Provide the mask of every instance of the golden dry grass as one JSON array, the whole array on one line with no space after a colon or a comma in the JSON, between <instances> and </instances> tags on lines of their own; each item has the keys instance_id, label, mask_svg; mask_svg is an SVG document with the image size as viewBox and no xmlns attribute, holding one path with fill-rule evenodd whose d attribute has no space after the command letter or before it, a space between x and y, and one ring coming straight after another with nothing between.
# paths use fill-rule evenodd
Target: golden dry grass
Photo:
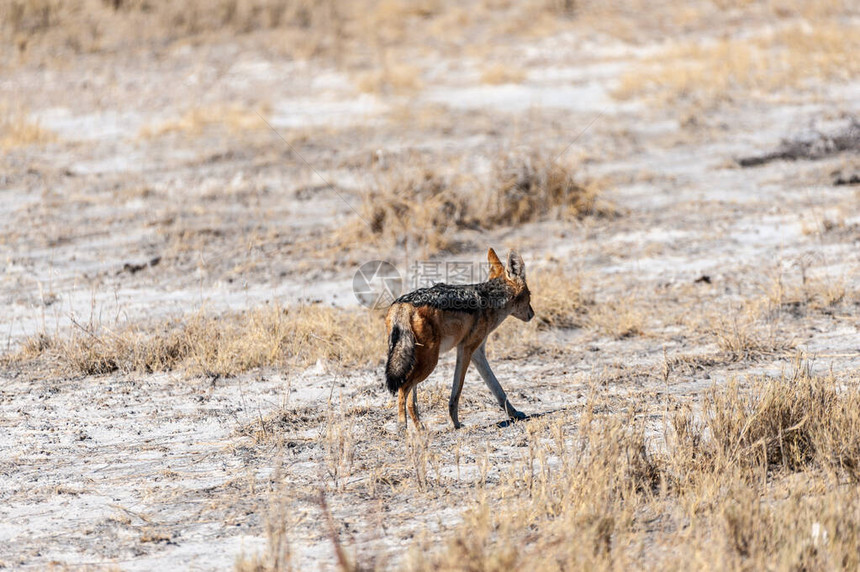
<instances>
[{"instance_id":1,"label":"golden dry grass","mask_svg":"<svg viewBox=\"0 0 860 572\"><path fill-rule=\"evenodd\" d=\"M427 540L416 535L408 565L416 569L645 569L852 569L858 567L858 474L860 421L856 374L820 378L799 365L784 379L751 378L706 392L700 407L690 395L681 400L639 393L618 399L599 395L617 387L593 388L585 406L574 400L573 393L552 396L559 402L570 397L570 411L531 420L496 438L473 427L452 438L446 431L387 436L378 428L394 415L382 407L285 409L241 429L240 434L268 447L293 431L312 431L321 456L317 486L337 494L351 493L402 509L409 502L408 517L436 501L440 514L457 514L466 506L463 525ZM259 367L305 367L321 359L340 367L379 365L385 355L383 327L378 317L314 306L283 309L275 307L217 316L203 312L145 327L80 326L70 334L33 336L15 359L41 359L67 374L96 374L117 371L183 371L190 375L229 375ZM421 168L384 179L364 207L373 240L411 240L433 251L456 247L458 231L480 225L510 226L553 217L570 219L602 213L594 201L597 190L541 156L501 158L489 184L471 186L442 172ZM537 270L529 273L538 319L528 325L511 318L491 340L491 352L508 356L542 352L541 329L584 327L618 339L651 332L649 313L665 310L637 297L592 302L577 273ZM846 298L844 280L804 276L800 281L781 282L767 301L712 318L711 338L724 356L741 361L790 349L776 321L786 308L830 310ZM270 549L263 558L237 561L237 569L271 570L290 569L288 518L294 475L267 477L265 483L276 482L266 532ZM407 37L415 21L452 22L465 27L478 18L436 2L413 4L402 2L380 3L378 41ZM750 41L750 50L699 54L700 61L729 60L725 77L696 77L730 96L745 82L759 86L757 75L782 72L761 69L756 60L768 49ZM281 25L266 8L216 21L198 13L171 23L167 9L159 16L176 37ZM310 53L334 39L323 30L351 24L330 9L335 3L320 3L321 9L288 24L322 38L307 45ZM414 65L402 73L393 66L387 78L369 73L367 90L380 93L405 93L420 88L421 69ZM175 123L155 126L153 135L200 131L221 124L216 110L192 110ZM54 25L70 30L76 26L55 20L50 9L66 10L51 2L43 25L36 18L20 27L48 35ZM628 351L624 375L648 375L653 366L636 363ZM838 63L842 45L816 46L809 50ZM337 552L340 567L350 570L362 558ZM167 542L172 537L153 528L140 541ZM129 2L115 18L145 18ZM433 393L433 407L444 411L447 387ZM490 456L501 441L515 441L517 449ZM679 94L708 94L693 83L681 84ZM718 2L730 10L760 3L739 0ZM702 364L712 357L692 355L672 363ZM507 10L513 2L484 2L490 9ZM566 373L554 373L550 383L567 383ZM278 3L238 3L237 10ZM460 478L462 445L463 474L473 467L477 476ZM92 49L110 45L93 34ZM338 547L338 532L321 534ZM230 122L244 128L242 111ZM520 23L512 20L505 29L516 32ZM328 518L324 508L307 514Z\"/></svg>"},{"instance_id":2,"label":"golden dry grass","mask_svg":"<svg viewBox=\"0 0 860 572\"><path fill-rule=\"evenodd\" d=\"M528 281L532 297L532 305L536 313L536 324L540 327L569 328L582 327L588 323L587 314L594 303L584 286L582 274L565 272L557 269L540 269L529 273Z\"/></svg>"},{"instance_id":3,"label":"golden dry grass","mask_svg":"<svg viewBox=\"0 0 860 572\"><path fill-rule=\"evenodd\" d=\"M199 135L209 128L214 127L224 128L234 133L267 127L260 115L265 116L267 109L251 110L235 106L226 106L195 107L186 112L179 118L142 128L139 134L143 138L157 137L173 133L181 133L191 135Z\"/></svg>"},{"instance_id":4,"label":"golden dry grass","mask_svg":"<svg viewBox=\"0 0 860 572\"><path fill-rule=\"evenodd\" d=\"M646 413L633 397L618 409L593 393L575 426L559 420L535 421L528 425L524 454L493 481L476 486L462 525L453 530L445 547L418 544L411 553L410 569L503 570L525 567L536 570L577 569L808 569L855 568L860 530L851 517L860 506L856 467L860 457L856 428L860 422L860 394L854 384L847 390L837 390L835 379L811 377L801 371L782 379L755 378L744 392L735 384L711 392L700 414L683 405L664 417L666 441L660 446L646 423Z\"/></svg>"},{"instance_id":5,"label":"golden dry grass","mask_svg":"<svg viewBox=\"0 0 860 572\"><path fill-rule=\"evenodd\" d=\"M363 0L352 2L337 0L196 0L180 3L162 0L8 0L0 4L0 38L13 49L7 53L52 59L66 52L110 52L148 46L159 50L176 42L205 42L224 37L278 30L265 39L270 49L297 58L324 57L350 69L389 68L389 72L359 72L359 85L372 92L388 91L392 87L388 77L416 77L413 71L395 73L385 62L401 62L401 67L427 48L456 53L493 50L512 37L543 38L571 28L607 33L633 43L645 36L664 38L669 31L712 30L715 24L735 25L739 16L766 22L834 20L852 15L850 3L840 0L817 2L786 0L771 2L738 1L698 2L682 6L666 3L655 4L637 0L614 0L610 2L577 2L569 0L531 0L520 2L485 0L464 4L450 0ZM516 74L489 72L488 82L517 80Z\"/></svg>"},{"instance_id":6,"label":"golden dry grass","mask_svg":"<svg viewBox=\"0 0 860 572\"><path fill-rule=\"evenodd\" d=\"M416 66L402 63L394 64L385 63L378 69L357 74L356 84L360 91L366 93L403 95L420 90L423 85L421 78L421 69Z\"/></svg>"},{"instance_id":7,"label":"golden dry grass","mask_svg":"<svg viewBox=\"0 0 860 572\"><path fill-rule=\"evenodd\" d=\"M530 154L504 154L497 159L494 169L493 179L486 194L484 208L488 211L487 220L493 224L514 224L532 221L547 217L555 217L567 219L587 216L613 214L611 208L598 202L599 190L593 182L583 182L578 179L573 169L564 165L553 157L535 152Z\"/></svg>"},{"instance_id":8,"label":"golden dry grass","mask_svg":"<svg viewBox=\"0 0 860 572\"><path fill-rule=\"evenodd\" d=\"M476 224L469 197L453 188L449 179L433 170L420 166L414 166L381 175L378 183L363 196L360 215L339 233L337 241L346 246L356 246L368 240L380 243L394 243L409 246L416 245L428 254L449 248L456 230Z\"/></svg>"},{"instance_id":9,"label":"golden dry grass","mask_svg":"<svg viewBox=\"0 0 860 572\"><path fill-rule=\"evenodd\" d=\"M856 25L828 19L800 23L748 38L723 38L710 41L683 41L645 60L623 75L613 95L622 99L638 96L648 96L659 102L671 103L680 100L691 100L707 104L723 101L739 101L751 97L768 97L794 89L815 89L820 81L839 82L851 81L860 71L860 64L853 55L860 49L860 41Z\"/></svg>"},{"instance_id":10,"label":"golden dry grass","mask_svg":"<svg viewBox=\"0 0 860 572\"><path fill-rule=\"evenodd\" d=\"M717 314L712 317L713 323L711 333L719 349L729 358L735 360L741 360L787 352L793 349L795 342L782 336L776 321L762 319L752 309L745 310L734 310L727 314Z\"/></svg>"},{"instance_id":11,"label":"golden dry grass","mask_svg":"<svg viewBox=\"0 0 860 572\"><path fill-rule=\"evenodd\" d=\"M56 140L56 136L51 132L41 127L38 122L31 120L29 115L23 107L10 105L0 102L0 149L8 149L30 145L43 145Z\"/></svg>"},{"instance_id":12,"label":"golden dry grass","mask_svg":"<svg viewBox=\"0 0 860 572\"><path fill-rule=\"evenodd\" d=\"M477 444L469 429L460 440L445 432L425 431L389 438L377 434L366 449L357 444L355 420L369 412L349 410L329 411L324 434L327 467L338 474L336 490L379 499L408 499L419 515L434 507L464 506L461 523L446 521L445 534L415 535L401 568L413 570L615 569L785 570L852 569L860 565L860 530L854 517L860 509L860 382L855 374L816 376L799 353L783 377L755 376L710 388L697 403L685 397L655 396L645 390L615 397L594 384L588 388L585 403L570 410L530 420L510 435L517 447L498 454L499 441ZM350 551L349 536L332 528L326 535L345 570L378 565L386 559ZM283 489L277 496L281 509L270 517L274 523L285 522L293 493ZM289 528L270 527L269 546L289 545ZM286 568L249 566L260 558L240 560L239 570L277 570ZM367 461L372 465L367 479L353 479ZM377 459L390 459L382 467Z\"/></svg>"},{"instance_id":13,"label":"golden dry grass","mask_svg":"<svg viewBox=\"0 0 860 572\"><path fill-rule=\"evenodd\" d=\"M119 371L151 372L181 370L190 375L228 376L259 367L306 367L320 360L343 367L378 363L384 356L384 325L380 315L362 311L347 311L318 306L279 307L272 306L235 314L211 316L203 312L141 328L81 325L66 335L51 336L40 334L29 338L11 360L21 362L42 359L63 372L85 375L96 375Z\"/></svg>"},{"instance_id":14,"label":"golden dry grass","mask_svg":"<svg viewBox=\"0 0 860 572\"><path fill-rule=\"evenodd\" d=\"M792 309L798 313L804 310L827 311L844 302L850 294L846 289L844 278L818 275L808 276L805 268L801 268L800 276L796 280L791 280L779 274L773 281L768 294L768 300L773 307Z\"/></svg>"},{"instance_id":15,"label":"golden dry grass","mask_svg":"<svg viewBox=\"0 0 860 572\"><path fill-rule=\"evenodd\" d=\"M426 256L458 246L458 231L465 229L492 229L550 218L575 219L591 216L610 216L616 214L612 205L600 199L598 185L590 181L580 181L573 170L540 153L522 154L507 153L501 156L487 183L476 183L477 177L460 173L453 175L422 165L421 161L410 158L410 165L396 165L378 173L375 185L363 195L360 215L338 233L335 240L339 246L354 247L367 243L397 245L416 248Z\"/></svg>"},{"instance_id":16,"label":"golden dry grass","mask_svg":"<svg viewBox=\"0 0 860 572\"><path fill-rule=\"evenodd\" d=\"M634 295L609 300L597 305L589 312L587 324L601 333L617 339L625 338L644 334L645 329L646 315L639 300Z\"/></svg>"},{"instance_id":17,"label":"golden dry grass","mask_svg":"<svg viewBox=\"0 0 860 572\"><path fill-rule=\"evenodd\" d=\"M574 19L582 28L607 34L626 42L638 44L644 41L661 41L691 34L709 34L719 29L737 30L740 22L756 25L780 26L786 23L803 21L814 22L840 19L844 22L856 16L856 6L845 0L824 0L820 2L811 2L803 0L776 0L765 2L757 0L709 0L681 4L666 2L649 2L645 0L610 0L603 2L576 2L573 11Z\"/></svg>"},{"instance_id":18,"label":"golden dry grass","mask_svg":"<svg viewBox=\"0 0 860 572\"><path fill-rule=\"evenodd\" d=\"M359 73L359 85L367 91L410 90L416 87L416 69L403 58L414 56L410 50L430 44L445 50L461 50L463 45L486 46L511 34L533 36L552 32L568 21L568 2L540 1L524 3L501 3L491 6L479 2L467 7L449 0L364 0L353 2L338 0L195 0L179 3L162 0L9 0L0 4L0 37L20 55L53 58L64 52L108 52L146 46L161 49L175 42L205 42L220 38L272 30L283 32L266 38L271 49L302 59L323 57L350 68L367 69L369 65L385 71Z\"/></svg>"},{"instance_id":19,"label":"golden dry grass","mask_svg":"<svg viewBox=\"0 0 860 572\"><path fill-rule=\"evenodd\" d=\"M719 309L712 309L696 315L684 310L677 323L703 334L716 344L721 353L722 358L731 361L758 359L768 356L790 356L797 346L802 343L802 337L797 337L798 329L797 320L811 321L818 317L853 312L854 296L846 287L845 277L810 272L802 262L792 266L790 271L776 270L759 285L760 293L739 303L720 304Z\"/></svg>"},{"instance_id":20,"label":"golden dry grass","mask_svg":"<svg viewBox=\"0 0 860 572\"><path fill-rule=\"evenodd\" d=\"M657 400L641 391L614 398L592 385L583 405L571 411L531 420L511 436L519 448L500 457L486 443L473 444L470 434L458 441L446 433L418 432L391 439L377 438L371 448L357 447L355 420L366 412L332 411L325 422L325 463L338 474L335 490L380 498L407 498L416 507L462 505L462 522L448 526L441 543L438 535L416 536L401 567L412 570L614 569L854 569L859 563L860 528L853 517L860 508L860 388L855 377L814 376L800 354L783 378L754 377L707 390L700 405L666 396ZM344 537L333 526L326 535L343 566L362 566L368 561L353 557ZM272 524L287 520L292 493L284 488L273 497ZM289 527L269 526L269 545L283 550L289 543ZM369 479L349 480L367 460L392 459L382 467L375 464ZM260 558L240 560L240 569L279 570L265 565Z\"/></svg>"},{"instance_id":21,"label":"golden dry grass","mask_svg":"<svg viewBox=\"0 0 860 572\"><path fill-rule=\"evenodd\" d=\"M525 70L505 64L495 64L481 71L481 83L496 85L512 83L513 84L518 84L526 80L527 74Z\"/></svg>"},{"instance_id":22,"label":"golden dry grass","mask_svg":"<svg viewBox=\"0 0 860 572\"><path fill-rule=\"evenodd\" d=\"M78 324L69 332L50 335L43 332L27 338L16 353L3 359L15 366L39 361L59 373L82 375L101 375L116 372L143 372L182 371L185 375L228 376L263 367L306 367L320 361L336 367L366 367L382 363L385 358L386 337L382 315L378 312L311 306L283 307L275 305L242 312L212 315L202 310L182 317L143 325L110 327L98 324ZM540 331L549 329L586 328L619 338L642 333L643 312L634 310L633 299L596 305L585 289L580 275L553 268L535 270L529 279L536 319L527 324L510 317L491 337L488 346L492 355L513 359L558 349L540 338Z\"/></svg>"},{"instance_id":23,"label":"golden dry grass","mask_svg":"<svg viewBox=\"0 0 860 572\"><path fill-rule=\"evenodd\" d=\"M122 0L107 1L95 0L10 0L0 5L0 31L7 42L14 43L20 53L24 54L32 49L47 48L56 55L58 51L89 52L108 51L149 44L156 45L192 37L202 38L208 35L247 33L256 30L285 28L293 30L302 44L301 49L308 56L335 45L342 21L338 11L342 4L331 0L316 3L309 0L197 0L180 3L166 1Z\"/></svg>"}]
</instances>

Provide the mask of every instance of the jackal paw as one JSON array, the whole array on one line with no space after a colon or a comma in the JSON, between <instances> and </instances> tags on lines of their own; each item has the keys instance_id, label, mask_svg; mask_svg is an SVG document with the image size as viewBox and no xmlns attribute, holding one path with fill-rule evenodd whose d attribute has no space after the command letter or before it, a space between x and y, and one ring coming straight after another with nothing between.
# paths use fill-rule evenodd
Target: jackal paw
<instances>
[{"instance_id":1,"label":"jackal paw","mask_svg":"<svg viewBox=\"0 0 860 572\"><path fill-rule=\"evenodd\" d=\"M527 419L529 416L526 414L522 412L517 410L512 410L514 411L509 412L509 415L510 419L515 421Z\"/></svg>"}]
</instances>

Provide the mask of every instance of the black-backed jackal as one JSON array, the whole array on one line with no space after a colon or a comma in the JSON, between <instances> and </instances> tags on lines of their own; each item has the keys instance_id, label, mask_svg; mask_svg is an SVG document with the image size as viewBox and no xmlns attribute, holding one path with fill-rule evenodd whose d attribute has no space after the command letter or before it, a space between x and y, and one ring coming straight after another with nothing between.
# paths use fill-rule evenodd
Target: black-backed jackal
<instances>
[{"instance_id":1,"label":"black-backed jackal","mask_svg":"<svg viewBox=\"0 0 860 572\"><path fill-rule=\"evenodd\" d=\"M419 289L400 297L391 304L386 317L388 336L388 358L386 368L386 380L389 391L398 397L398 421L405 425L407 407L414 424L420 426L416 403L416 386L430 375L436 366L440 354L457 347L456 367L449 403L449 413L455 428L459 428L458 405L468 364L472 362L500 405L511 419L522 419L526 417L511 404L487 362L484 346L489 335L510 315L526 322L534 317L522 258L514 251L509 252L506 269L492 248L487 253L490 269L488 280L482 283L466 285L450 285L439 283L432 287ZM413 399L407 404L410 391Z\"/></svg>"}]
</instances>

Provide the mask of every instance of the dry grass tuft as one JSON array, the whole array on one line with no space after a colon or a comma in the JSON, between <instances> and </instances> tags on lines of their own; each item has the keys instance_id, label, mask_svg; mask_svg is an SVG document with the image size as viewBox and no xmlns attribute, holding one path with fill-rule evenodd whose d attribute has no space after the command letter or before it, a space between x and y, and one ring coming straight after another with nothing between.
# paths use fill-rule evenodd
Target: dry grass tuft
<instances>
[{"instance_id":1,"label":"dry grass tuft","mask_svg":"<svg viewBox=\"0 0 860 572\"><path fill-rule=\"evenodd\" d=\"M790 89L814 89L819 81L847 82L860 73L860 64L853 55L860 49L860 39L853 27L835 20L802 23L757 37L720 39L709 43L694 43L680 44L642 63L623 76L614 96L623 99L644 95L653 97L658 101L669 103L682 99L690 99L706 103L768 95Z\"/></svg>"},{"instance_id":2,"label":"dry grass tuft","mask_svg":"<svg viewBox=\"0 0 860 572\"><path fill-rule=\"evenodd\" d=\"M0 103L0 149L8 149L32 145L43 145L55 141L56 137L53 133L41 127L38 122L31 121L28 113L21 106L12 106Z\"/></svg>"},{"instance_id":3,"label":"dry grass tuft","mask_svg":"<svg viewBox=\"0 0 860 572\"><path fill-rule=\"evenodd\" d=\"M361 88L374 92L411 90L416 88L415 68L404 63L415 60L416 52L431 47L460 52L469 47L483 50L512 35L536 37L553 33L568 21L574 3L568 1L502 2L491 6L480 3L467 6L444 0L360 0L353 2L334 0L192 0L180 3L161 0L7 0L0 4L0 39L17 49L9 50L8 55L57 57L65 53L97 52L108 53L145 47L159 51L175 43L188 42L200 43L259 32L258 38L280 53L302 59L320 57L333 60L340 66L358 69L381 68L384 72L359 75ZM390 61L405 62L399 66L389 65Z\"/></svg>"},{"instance_id":4,"label":"dry grass tuft","mask_svg":"<svg viewBox=\"0 0 860 572\"><path fill-rule=\"evenodd\" d=\"M694 412L688 404L668 416L663 444L658 445L635 396L613 405L594 391L576 423L564 417L530 422L525 431L523 456L499 474L497 484L476 486L470 508L444 548L417 546L409 565L414 570L539 569L599 569L684 568L693 562L734 569L821 569L857 565L860 530L845 517L860 508L860 488L832 485L847 477L855 481L860 452L857 428L860 421L857 385L838 389L833 378L814 378L800 361L794 373L782 379L755 378L746 392L737 384L711 390L701 413Z\"/></svg>"},{"instance_id":5,"label":"dry grass tuft","mask_svg":"<svg viewBox=\"0 0 860 572\"><path fill-rule=\"evenodd\" d=\"M488 220L495 225L504 224L508 225L532 221L548 216L563 218L578 218L588 215L610 214L609 209L597 204L598 190L594 184L578 182L572 170L549 157L534 153L530 155L506 154L497 160L494 170L493 181L487 194Z\"/></svg>"},{"instance_id":6,"label":"dry grass tuft","mask_svg":"<svg viewBox=\"0 0 860 572\"><path fill-rule=\"evenodd\" d=\"M855 483L860 475L860 434L856 430L860 424L859 394L856 387L848 389L838 386L833 377L823 378L810 375L808 363L798 353L791 374L780 379L754 378L749 389L743 392L736 380L719 390L713 389L707 394L704 409L712 445L711 453L721 458L720 462L745 467L779 467L789 471L802 471L814 468L830 472L836 478L848 477Z\"/></svg>"},{"instance_id":7,"label":"dry grass tuft","mask_svg":"<svg viewBox=\"0 0 860 572\"><path fill-rule=\"evenodd\" d=\"M380 172L374 187L364 195L361 216L337 235L338 245L350 246L371 241L411 245L422 248L427 255L443 250L451 250L458 244L456 232L465 229L494 228L534 221L549 217L579 218L591 215L610 215L615 213L611 206L598 201L598 188L594 183L577 183L572 170L536 153L527 156L508 154L500 158L487 186L475 185L475 177L444 175L428 167L411 165L397 169L391 168Z\"/></svg>"},{"instance_id":8,"label":"dry grass tuft","mask_svg":"<svg viewBox=\"0 0 860 572\"><path fill-rule=\"evenodd\" d=\"M344 366L376 364L384 355L384 328L379 315L314 306L283 307L274 306L235 314L208 316L202 312L177 320L168 321L144 330L132 328L111 329L94 325L81 326L66 336L49 337L41 334L27 341L13 360L26 361L41 358L54 363L61 371L84 375L95 375L121 371L149 372L183 370L189 375L227 376L265 366L306 367L320 360Z\"/></svg>"},{"instance_id":9,"label":"dry grass tuft","mask_svg":"<svg viewBox=\"0 0 860 572\"><path fill-rule=\"evenodd\" d=\"M139 135L144 138L157 137L174 133L181 133L189 135L200 135L207 129L213 127L223 127L234 133L265 127L265 124L256 111L246 109L236 106L214 106L212 107L197 107L190 110L177 119L164 122L154 126L143 128ZM258 112L264 115L267 109L262 109Z\"/></svg>"},{"instance_id":10,"label":"dry grass tuft","mask_svg":"<svg viewBox=\"0 0 860 572\"><path fill-rule=\"evenodd\" d=\"M789 281L780 274L773 282L768 295L768 301L776 308L786 308L800 315L805 310L829 311L846 300L847 291L844 279L825 276L808 276L805 268L801 267L800 280Z\"/></svg>"},{"instance_id":11,"label":"dry grass tuft","mask_svg":"<svg viewBox=\"0 0 860 572\"><path fill-rule=\"evenodd\" d=\"M581 272L574 276L558 270L537 270L529 275L529 284L532 295L532 305L536 313L538 328L568 328L583 327L588 324L587 314L593 302L584 289Z\"/></svg>"},{"instance_id":12,"label":"dry grass tuft","mask_svg":"<svg viewBox=\"0 0 860 572\"><path fill-rule=\"evenodd\" d=\"M494 64L483 71L481 75L481 83L496 85L503 84L517 84L521 83L526 79L527 75L526 71L519 68L512 67L504 64Z\"/></svg>"},{"instance_id":13,"label":"dry grass tuft","mask_svg":"<svg viewBox=\"0 0 860 572\"><path fill-rule=\"evenodd\" d=\"M601 333L619 339L643 335L646 317L638 300L633 295L596 304L589 312L587 323Z\"/></svg>"},{"instance_id":14,"label":"dry grass tuft","mask_svg":"<svg viewBox=\"0 0 860 572\"><path fill-rule=\"evenodd\" d=\"M237 556L234 566L235 572L280 572L293 570L291 546L288 532L292 524L292 512L289 507L290 491L287 486L288 480L282 477L283 460L279 458L273 482L278 484L276 489L272 492L265 521L266 548L263 554L256 554L249 556L241 553Z\"/></svg>"},{"instance_id":15,"label":"dry grass tuft","mask_svg":"<svg viewBox=\"0 0 860 572\"><path fill-rule=\"evenodd\" d=\"M705 400L705 410L711 435L719 454L726 456L729 463L770 464L782 464L787 468L795 470L808 464L814 458L810 434L809 412L828 408L828 403L834 396L832 391L827 391L820 383L791 385L784 383L765 384L755 380L752 392L742 396L737 381L732 381L727 388L718 391L712 390Z\"/></svg>"},{"instance_id":16,"label":"dry grass tuft","mask_svg":"<svg viewBox=\"0 0 860 572\"><path fill-rule=\"evenodd\" d=\"M0 36L16 44L21 54L36 48L46 48L53 54L66 50L77 52L92 52L118 50L147 45L162 47L165 43L186 38L199 38L224 34L245 34L256 30L291 29L296 40L294 48L308 56L335 48L343 29L345 15L340 12L345 4L331 0L316 2L309 0L195 0L179 3L162 0L122 0L104 1L82 0L11 0L0 4Z\"/></svg>"},{"instance_id":17,"label":"dry grass tuft","mask_svg":"<svg viewBox=\"0 0 860 572\"><path fill-rule=\"evenodd\" d=\"M544 569L554 562L556 566L590 569L605 566L626 543L627 530L638 508L653 495L659 484L658 466L646 449L643 424L631 414L612 416L599 414L591 403L577 429L569 430L560 423L539 423L527 430L525 458L502 479L496 488L505 490L505 503L493 503L492 510L482 486L474 507L465 513L463 526L453 533L447 547L432 558L416 558L412 563L411 569L486 570L514 569L525 566L534 569Z\"/></svg>"},{"instance_id":18,"label":"dry grass tuft","mask_svg":"<svg viewBox=\"0 0 860 572\"><path fill-rule=\"evenodd\" d=\"M362 220L356 220L337 236L339 244L352 245L371 240L402 244L413 244L424 249L425 254L451 249L457 243L455 232L464 229L493 228L535 221L546 217L579 218L590 215L612 215L616 212L610 205L598 201L598 189L594 183L577 183L571 170L543 156L506 154L497 163L487 186L475 185L475 177L444 175L427 167L410 165L402 168L382 171L375 186L365 194L361 210Z\"/></svg>"},{"instance_id":19,"label":"dry grass tuft","mask_svg":"<svg viewBox=\"0 0 860 572\"><path fill-rule=\"evenodd\" d=\"M376 186L365 195L361 209L361 218L345 229L338 238L341 243L356 244L368 240L410 245L419 245L429 253L450 248L455 230L475 225L473 211L468 197L452 188L448 179L428 168L414 167L392 174L385 174Z\"/></svg>"},{"instance_id":20,"label":"dry grass tuft","mask_svg":"<svg viewBox=\"0 0 860 572\"><path fill-rule=\"evenodd\" d=\"M379 69L358 74L357 79L357 86L360 91L365 93L402 95L412 93L421 89L423 85L421 78L421 69L415 66L406 64L385 64Z\"/></svg>"},{"instance_id":21,"label":"dry grass tuft","mask_svg":"<svg viewBox=\"0 0 860 572\"><path fill-rule=\"evenodd\" d=\"M734 309L727 314L723 313L715 314L711 318L713 325L708 332L714 337L719 348L727 358L736 361L787 352L794 348L795 342L781 335L778 321L779 315L768 300L764 299L750 304L741 309Z\"/></svg>"}]
</instances>

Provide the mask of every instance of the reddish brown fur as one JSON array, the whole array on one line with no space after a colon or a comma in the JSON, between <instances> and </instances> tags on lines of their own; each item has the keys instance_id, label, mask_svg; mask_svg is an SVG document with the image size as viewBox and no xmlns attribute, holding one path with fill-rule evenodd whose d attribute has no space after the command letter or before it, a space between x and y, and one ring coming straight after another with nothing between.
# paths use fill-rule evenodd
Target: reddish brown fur
<instances>
[{"instance_id":1,"label":"reddish brown fur","mask_svg":"<svg viewBox=\"0 0 860 572\"><path fill-rule=\"evenodd\" d=\"M491 332L511 313L527 322L534 314L529 302L530 294L526 285L522 259L512 252L509 258L509 267L518 266L519 275L511 275L491 248L487 254L491 268L488 282L497 278L504 278L508 293L504 298L502 307L484 308L478 311L468 312L423 305L416 306L406 302L395 302L390 308L386 317L386 326L390 336L396 319L400 321L400 328L405 327L403 318L408 314L408 325L414 339L414 364L402 384L397 390L398 418L401 424L406 424L406 409L416 425L420 424L414 391L417 385L430 375L438 363L439 354L456 347L458 351L458 364L449 405L449 411L455 426L459 426L457 408L465 374L470 359L483 359L482 363L475 362L486 382L508 414L516 418L522 418L521 414L511 406L485 360L483 345ZM413 400L407 404L409 392L413 392ZM480 357L473 357L479 349Z\"/></svg>"}]
</instances>

